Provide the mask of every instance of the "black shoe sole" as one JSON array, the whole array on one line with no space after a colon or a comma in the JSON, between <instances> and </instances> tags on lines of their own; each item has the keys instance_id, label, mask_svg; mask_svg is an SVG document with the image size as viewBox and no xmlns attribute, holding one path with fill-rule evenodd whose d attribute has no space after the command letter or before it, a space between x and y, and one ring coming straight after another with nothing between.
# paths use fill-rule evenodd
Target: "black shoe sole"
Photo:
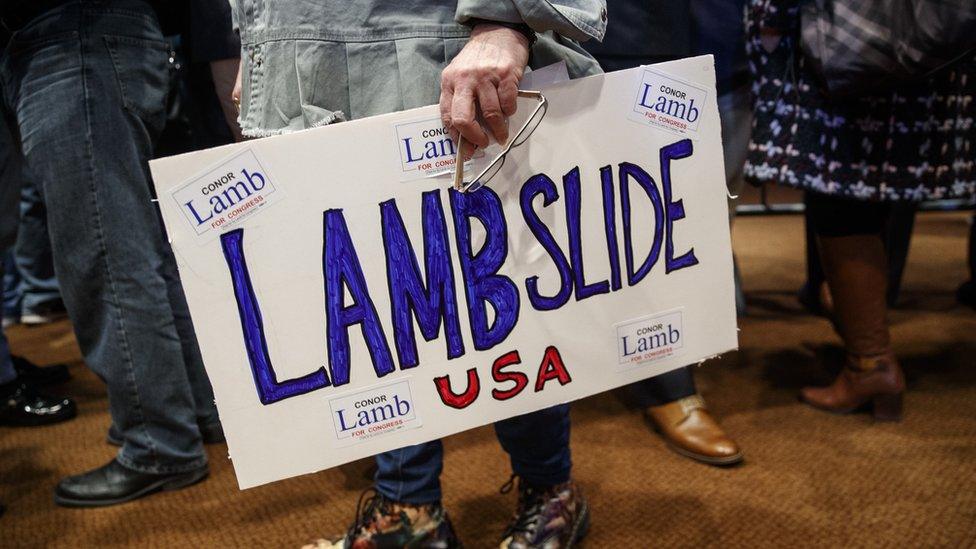
<instances>
[{"instance_id":1,"label":"black shoe sole","mask_svg":"<svg viewBox=\"0 0 976 549\"><path fill-rule=\"evenodd\" d=\"M157 492L178 490L195 484L207 478L209 474L208 466L197 470L161 479L137 491L118 498L93 500L89 499L77 499L63 496L55 492L54 501L57 505L65 507L77 507L82 508L110 506L124 503L150 495Z\"/></svg>"}]
</instances>

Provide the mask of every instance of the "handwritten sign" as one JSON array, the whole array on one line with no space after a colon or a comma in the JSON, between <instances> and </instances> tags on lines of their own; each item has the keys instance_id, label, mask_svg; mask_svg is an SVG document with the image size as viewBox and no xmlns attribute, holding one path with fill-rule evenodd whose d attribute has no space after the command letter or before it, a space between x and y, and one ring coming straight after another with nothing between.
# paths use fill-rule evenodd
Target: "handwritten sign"
<instances>
[{"instance_id":1,"label":"handwritten sign","mask_svg":"<svg viewBox=\"0 0 976 549\"><path fill-rule=\"evenodd\" d=\"M528 142L513 149L499 174L483 189L463 195L450 189L451 175L404 179L404 157L389 141L405 124L438 118L433 106L152 161L153 176L241 488L315 471L612 389L734 349L737 343L724 171L711 56L654 65L651 80L643 67L546 87L549 111ZM694 131L683 133L633 118L636 101L655 106L654 89L666 84L694 100ZM453 147L437 134L437 160ZM526 102L511 123L516 128L532 109Z\"/></svg>"}]
</instances>

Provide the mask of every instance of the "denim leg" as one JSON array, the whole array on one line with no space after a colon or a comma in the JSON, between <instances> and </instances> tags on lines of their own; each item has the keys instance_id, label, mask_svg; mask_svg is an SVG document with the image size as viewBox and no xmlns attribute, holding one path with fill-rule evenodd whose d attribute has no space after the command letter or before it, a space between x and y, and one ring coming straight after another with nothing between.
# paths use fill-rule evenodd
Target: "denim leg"
<instances>
[{"instance_id":1,"label":"denim leg","mask_svg":"<svg viewBox=\"0 0 976 549\"><path fill-rule=\"evenodd\" d=\"M21 310L23 314L42 312L45 305L54 302L60 302L61 297L57 280L55 276L51 248L46 219L47 211L38 188L28 179L23 184L20 203L20 221L17 240L14 250L15 261L20 280Z\"/></svg>"},{"instance_id":2,"label":"denim leg","mask_svg":"<svg viewBox=\"0 0 976 549\"><path fill-rule=\"evenodd\" d=\"M167 287L167 294L180 342L187 375L194 402L197 425L207 425L219 421L212 386L205 369L182 286L171 249L167 246L164 251L166 255L163 274Z\"/></svg>"},{"instance_id":3,"label":"denim leg","mask_svg":"<svg viewBox=\"0 0 976 549\"><path fill-rule=\"evenodd\" d=\"M6 117L2 116L2 109L0 109L0 250L4 251L0 264L0 280L2 280L2 294L3 312L19 313L19 302L15 294L18 281L11 278L16 276L13 261L12 244L14 244L18 227L18 212L17 207L20 187L22 183L21 173L22 171L19 157L15 152L15 141Z\"/></svg>"},{"instance_id":4,"label":"denim leg","mask_svg":"<svg viewBox=\"0 0 976 549\"><path fill-rule=\"evenodd\" d=\"M48 219L57 276L87 364L107 383L111 417L125 439L117 459L128 468L154 473L187 471L206 464L180 338L167 292L167 247L150 192L147 162L155 139L165 119L164 108L169 79L168 48L146 3L118 0L108 10L103 3L73 3L39 18L17 34L4 52L0 66L6 106L15 114L28 171L40 185L49 213Z\"/></svg>"},{"instance_id":5,"label":"denim leg","mask_svg":"<svg viewBox=\"0 0 976 549\"><path fill-rule=\"evenodd\" d=\"M2 278L1 276L3 297L1 301L4 317L13 318L17 318L20 314L22 301L20 293L20 288L21 280L17 271L12 247L4 251L0 260L0 265L4 270ZM17 215L15 211L4 215Z\"/></svg>"},{"instance_id":6,"label":"denim leg","mask_svg":"<svg viewBox=\"0 0 976 549\"><path fill-rule=\"evenodd\" d=\"M13 381L17 378L17 374L12 363L7 339L1 328L0 331L0 385L8 383ZM0 315L0 319L2 319L2 315Z\"/></svg>"},{"instance_id":7,"label":"denim leg","mask_svg":"<svg viewBox=\"0 0 976 549\"><path fill-rule=\"evenodd\" d=\"M631 385L632 390L639 407L644 408L667 404L697 393L690 367L683 367L660 375L640 381Z\"/></svg>"},{"instance_id":8,"label":"denim leg","mask_svg":"<svg viewBox=\"0 0 976 549\"><path fill-rule=\"evenodd\" d=\"M174 317L176 329L179 335L187 375L194 401L196 421L200 425L208 425L219 421L212 385L206 372L186 302L181 283L175 272L175 262L172 271L167 280L169 298Z\"/></svg>"},{"instance_id":9,"label":"denim leg","mask_svg":"<svg viewBox=\"0 0 976 549\"><path fill-rule=\"evenodd\" d=\"M15 237L17 226L16 220L17 214L16 208L19 183L19 164L13 152L13 140L4 116L0 116L0 250L5 250L11 245ZM8 383L16 379L17 375L11 360L8 342L0 327L0 384ZM4 279L5 269L3 260L0 264L0 279ZM0 290L0 298L6 298L5 285ZM4 308L0 306L0 321L2 321Z\"/></svg>"},{"instance_id":10,"label":"denim leg","mask_svg":"<svg viewBox=\"0 0 976 549\"><path fill-rule=\"evenodd\" d=\"M424 504L440 502L441 498L440 476L443 468L443 446L440 440L429 442L379 454L375 457L378 468L374 480L376 490L385 497L394 501L412 504Z\"/></svg>"},{"instance_id":11,"label":"denim leg","mask_svg":"<svg viewBox=\"0 0 976 549\"><path fill-rule=\"evenodd\" d=\"M12 363L8 342L2 328L0 328L0 385L13 381L17 378L17 374ZM5 271L3 264L0 262L0 279ZM3 312L0 308L0 321L3 317ZM0 216L5 213L0 208Z\"/></svg>"},{"instance_id":12,"label":"denim leg","mask_svg":"<svg viewBox=\"0 0 976 549\"><path fill-rule=\"evenodd\" d=\"M570 429L569 404L564 404L500 421L494 424L497 437L503 448L510 456L512 471L528 484L536 486L550 486L569 481L571 472Z\"/></svg>"}]
</instances>

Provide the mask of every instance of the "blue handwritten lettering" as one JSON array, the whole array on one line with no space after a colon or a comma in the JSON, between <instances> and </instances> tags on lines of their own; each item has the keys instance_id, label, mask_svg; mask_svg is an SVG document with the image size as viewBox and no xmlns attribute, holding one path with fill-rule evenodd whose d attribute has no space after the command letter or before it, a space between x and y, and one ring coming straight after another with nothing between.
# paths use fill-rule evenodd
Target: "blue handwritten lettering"
<instances>
[{"instance_id":1,"label":"blue handwritten lettering","mask_svg":"<svg viewBox=\"0 0 976 549\"><path fill-rule=\"evenodd\" d=\"M375 308L369 295L364 275L341 209L331 209L324 212L324 240L323 263L324 267L329 367L334 386L342 386L350 381L350 350L348 329L351 325L359 324L368 348L376 375L381 378L394 370L391 353ZM348 290L354 304L345 307L345 289Z\"/></svg>"},{"instance_id":2,"label":"blue handwritten lettering","mask_svg":"<svg viewBox=\"0 0 976 549\"><path fill-rule=\"evenodd\" d=\"M508 277L496 273L504 263L508 252L507 227L500 199L491 189L484 187L477 192L469 193L450 192L450 199L453 215L459 260L464 280L472 336L476 350L486 350L502 342L514 328L519 315L520 299L517 287ZM477 253L472 250L471 219L477 219L486 230L485 242ZM487 306L491 306L495 314L494 322L489 326Z\"/></svg>"},{"instance_id":3,"label":"blue handwritten lettering","mask_svg":"<svg viewBox=\"0 0 976 549\"><path fill-rule=\"evenodd\" d=\"M401 368L415 367L419 362L413 321L414 314L426 341L432 341L439 335L442 317L444 321L448 360L465 354L460 328L453 270L448 248L446 223L438 191L429 191L422 195L422 211L426 289L422 280L419 265L395 202L391 200L380 204L389 291L391 300L395 343Z\"/></svg>"}]
</instances>

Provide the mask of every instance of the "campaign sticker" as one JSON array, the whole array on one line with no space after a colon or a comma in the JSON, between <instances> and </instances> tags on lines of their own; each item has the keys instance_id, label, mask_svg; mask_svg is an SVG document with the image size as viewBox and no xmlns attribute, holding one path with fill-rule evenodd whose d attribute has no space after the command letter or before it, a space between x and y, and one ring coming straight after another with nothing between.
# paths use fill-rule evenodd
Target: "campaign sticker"
<instances>
[{"instance_id":1,"label":"campaign sticker","mask_svg":"<svg viewBox=\"0 0 976 549\"><path fill-rule=\"evenodd\" d=\"M431 118L422 120L398 124L394 125L394 130L400 163L401 173L400 182L439 176L454 172L457 152L455 143L451 138L448 130L444 126L440 118ZM479 150L464 166L466 174L483 167L485 155L484 150Z\"/></svg>"},{"instance_id":2,"label":"campaign sticker","mask_svg":"<svg viewBox=\"0 0 976 549\"><path fill-rule=\"evenodd\" d=\"M624 322L616 325L616 333L618 353L618 364L623 365L634 365L657 361L679 355L683 347L684 338L681 309L663 313L659 313Z\"/></svg>"},{"instance_id":3,"label":"campaign sticker","mask_svg":"<svg viewBox=\"0 0 976 549\"><path fill-rule=\"evenodd\" d=\"M409 379L403 379L396 382L375 386L329 399L329 403L334 427L335 437L340 446L347 446L408 429L420 428L422 423L416 411L416 406L410 390Z\"/></svg>"},{"instance_id":4,"label":"campaign sticker","mask_svg":"<svg viewBox=\"0 0 976 549\"><path fill-rule=\"evenodd\" d=\"M631 120L655 126L682 135L696 134L700 123L708 94L706 89L680 80L646 67L640 74L632 111L627 117Z\"/></svg>"},{"instance_id":5,"label":"campaign sticker","mask_svg":"<svg viewBox=\"0 0 976 549\"><path fill-rule=\"evenodd\" d=\"M169 193L183 216L198 236L212 236L235 225L261 211L282 196L269 172L251 149L246 149L222 161L201 175L192 179Z\"/></svg>"}]
</instances>

